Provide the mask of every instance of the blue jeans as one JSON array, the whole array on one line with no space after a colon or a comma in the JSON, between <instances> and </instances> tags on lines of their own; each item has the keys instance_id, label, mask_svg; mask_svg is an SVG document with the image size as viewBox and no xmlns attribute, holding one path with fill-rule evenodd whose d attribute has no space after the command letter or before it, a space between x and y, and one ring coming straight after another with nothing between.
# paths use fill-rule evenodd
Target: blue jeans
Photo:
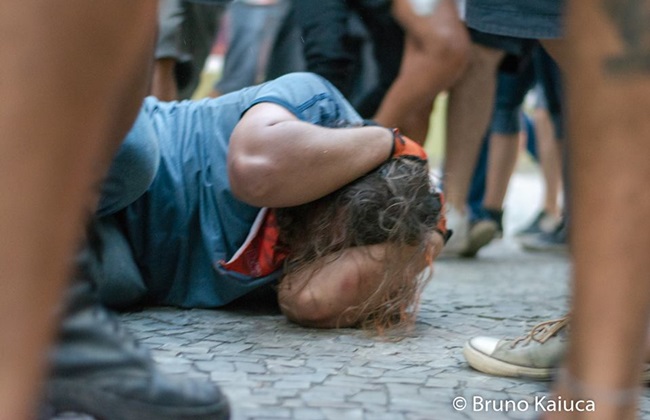
<instances>
[{"instance_id":1,"label":"blue jeans","mask_svg":"<svg viewBox=\"0 0 650 420\"><path fill-rule=\"evenodd\" d=\"M228 93L263 82L267 80L290 72L303 70L304 66L300 49L300 44L297 33L292 33L291 5L288 0L283 0L274 4L264 5L254 5L238 1L233 2L228 9L228 15L230 24L227 49L221 78L213 87L222 94Z\"/></svg>"},{"instance_id":2,"label":"blue jeans","mask_svg":"<svg viewBox=\"0 0 650 420\"><path fill-rule=\"evenodd\" d=\"M562 87L560 73L558 66L541 47L536 46L528 56L516 58L509 56L505 59L498 74L494 111L490 127L484 138L481 152L474 173L467 201L471 211L471 218L477 219L482 217L482 204L485 191L485 184L490 134L494 132L502 134L513 134L519 132L521 128L521 121L525 121L528 141L527 148L531 155L536 158L535 136L531 121L527 120L521 111L521 105L527 93L536 82L541 90L540 98L543 98L543 103L539 104L547 108L553 120L557 139L562 140L564 133L562 111Z\"/></svg>"}]
</instances>

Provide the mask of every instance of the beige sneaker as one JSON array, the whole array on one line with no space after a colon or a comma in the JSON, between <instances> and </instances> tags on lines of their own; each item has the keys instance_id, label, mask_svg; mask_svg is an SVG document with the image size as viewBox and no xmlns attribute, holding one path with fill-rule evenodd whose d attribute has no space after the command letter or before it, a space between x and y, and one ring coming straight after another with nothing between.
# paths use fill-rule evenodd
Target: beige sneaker
<instances>
[{"instance_id":1,"label":"beige sneaker","mask_svg":"<svg viewBox=\"0 0 650 420\"><path fill-rule=\"evenodd\" d=\"M462 257L471 258L475 257L479 250L490 243L495 237L498 230L498 226L496 222L492 220L479 220L470 224L468 235L468 242L466 247L460 254Z\"/></svg>"},{"instance_id":2,"label":"beige sneaker","mask_svg":"<svg viewBox=\"0 0 650 420\"><path fill-rule=\"evenodd\" d=\"M568 343L569 315L559 319L543 322L534 326L528 334L513 340L501 339L486 337L475 337L466 342L463 351L464 356L471 367L482 372L498 376L526 378L541 380L549 380L553 378L563 358ZM642 374L642 381L650 385L650 363L645 363Z\"/></svg>"},{"instance_id":3,"label":"beige sneaker","mask_svg":"<svg viewBox=\"0 0 650 420\"><path fill-rule=\"evenodd\" d=\"M482 372L499 376L529 378L541 380L548 380L552 378L565 353L568 339L567 335L569 316L563 318L536 324L528 334L513 340L501 339L489 337L475 337L466 342L463 351L464 356L471 367Z\"/></svg>"},{"instance_id":4,"label":"beige sneaker","mask_svg":"<svg viewBox=\"0 0 650 420\"><path fill-rule=\"evenodd\" d=\"M452 234L442 251L440 256L457 256L466 251L469 244L469 215L467 211L463 212L452 205L447 203L445 206L445 215L447 228L452 231Z\"/></svg>"}]
</instances>

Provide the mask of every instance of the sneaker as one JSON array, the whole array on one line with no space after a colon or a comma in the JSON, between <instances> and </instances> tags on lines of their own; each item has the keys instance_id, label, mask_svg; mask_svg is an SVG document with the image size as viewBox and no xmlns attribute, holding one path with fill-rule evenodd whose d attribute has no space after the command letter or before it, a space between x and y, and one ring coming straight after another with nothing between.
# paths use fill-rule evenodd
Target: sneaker
<instances>
[{"instance_id":1,"label":"sneaker","mask_svg":"<svg viewBox=\"0 0 650 420\"><path fill-rule=\"evenodd\" d=\"M497 224L488 217L480 218L470 221L470 216L468 211L462 213L452 205L447 204L446 209L447 226L453 233L453 234L443 249L441 256L458 256L471 258L476 256L477 252L483 247L492 241L497 230Z\"/></svg>"},{"instance_id":2,"label":"sneaker","mask_svg":"<svg viewBox=\"0 0 650 420\"><path fill-rule=\"evenodd\" d=\"M533 221L525 228L516 233L515 236L520 237L535 235L542 233L550 233L554 231L561 223L561 219L549 214L542 210L537 215Z\"/></svg>"},{"instance_id":3,"label":"sneaker","mask_svg":"<svg viewBox=\"0 0 650 420\"><path fill-rule=\"evenodd\" d=\"M514 340L500 339L489 337L475 337L466 342L462 353L471 367L481 372L497 376L524 378L540 380L549 380L554 377L562 361L568 344L569 322L570 318L567 316L559 319L543 322L534 326L529 333ZM650 363L646 363L643 368L642 379L645 384L650 383Z\"/></svg>"},{"instance_id":4,"label":"sneaker","mask_svg":"<svg viewBox=\"0 0 650 420\"><path fill-rule=\"evenodd\" d=\"M543 232L533 235L520 237L519 242L524 250L535 252L545 252L564 253L568 252L568 230L565 223L563 222L557 226L555 230L549 233Z\"/></svg>"},{"instance_id":5,"label":"sneaker","mask_svg":"<svg viewBox=\"0 0 650 420\"><path fill-rule=\"evenodd\" d=\"M493 337L474 337L465 344L463 351L464 356L471 367L482 372L498 376L529 378L540 380L548 380L553 377L566 351L568 340L568 333L569 316L562 318L537 324L528 334L513 340L492 338Z\"/></svg>"},{"instance_id":6,"label":"sneaker","mask_svg":"<svg viewBox=\"0 0 650 420\"><path fill-rule=\"evenodd\" d=\"M453 233L443 248L441 255L445 256L456 255L456 256L467 250L469 243L469 231L470 225L468 212L461 213L461 211L450 204L446 204L445 209L446 225L449 230L453 231Z\"/></svg>"},{"instance_id":7,"label":"sneaker","mask_svg":"<svg viewBox=\"0 0 650 420\"><path fill-rule=\"evenodd\" d=\"M484 211L488 218L496 223L497 229L495 234L495 238L503 238L503 216L504 212L500 208L499 210L483 208Z\"/></svg>"},{"instance_id":8,"label":"sneaker","mask_svg":"<svg viewBox=\"0 0 650 420\"><path fill-rule=\"evenodd\" d=\"M468 235L468 242L466 248L459 254L463 257L470 258L475 257L479 250L490 243L496 236L498 231L498 226L496 222L490 219L481 219L470 223L470 227Z\"/></svg>"}]
</instances>

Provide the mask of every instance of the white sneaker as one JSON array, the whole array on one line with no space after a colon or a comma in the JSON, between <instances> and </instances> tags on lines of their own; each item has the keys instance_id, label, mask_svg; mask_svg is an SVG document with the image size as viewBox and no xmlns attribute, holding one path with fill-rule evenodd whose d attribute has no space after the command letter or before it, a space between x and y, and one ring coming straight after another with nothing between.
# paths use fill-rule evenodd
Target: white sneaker
<instances>
[{"instance_id":1,"label":"white sneaker","mask_svg":"<svg viewBox=\"0 0 650 420\"><path fill-rule=\"evenodd\" d=\"M537 325L527 334L519 338L512 340L489 337L475 337L466 342L463 353L469 365L476 370L486 373L499 376L527 378L542 380L548 380L553 377L562 360L565 353L568 341L567 332L570 318L565 317L560 319L541 323Z\"/></svg>"},{"instance_id":2,"label":"white sneaker","mask_svg":"<svg viewBox=\"0 0 650 420\"><path fill-rule=\"evenodd\" d=\"M469 213L466 211L462 212L451 204L447 203L445 207L446 224L448 229L452 231L452 234L442 251L441 255L444 256L460 255L466 251L469 245Z\"/></svg>"},{"instance_id":3,"label":"white sneaker","mask_svg":"<svg viewBox=\"0 0 650 420\"><path fill-rule=\"evenodd\" d=\"M463 349L463 354L469 366L481 372L498 376L524 378L539 380L551 380L555 376L567 350L570 317L566 316L562 318L537 324L530 332L518 338L513 340L490 337L474 337L466 342ZM645 362L641 376L644 383L650 384L650 363Z\"/></svg>"}]
</instances>

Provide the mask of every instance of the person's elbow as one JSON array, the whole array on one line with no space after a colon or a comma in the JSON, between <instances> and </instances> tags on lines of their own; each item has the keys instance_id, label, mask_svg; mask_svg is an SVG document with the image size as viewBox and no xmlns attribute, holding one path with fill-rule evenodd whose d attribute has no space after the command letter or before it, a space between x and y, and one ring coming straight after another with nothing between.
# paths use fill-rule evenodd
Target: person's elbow
<instances>
[{"instance_id":1,"label":"person's elbow","mask_svg":"<svg viewBox=\"0 0 650 420\"><path fill-rule=\"evenodd\" d=\"M261 156L254 156L237 154L229 156L228 161L228 173L231 191L236 198L251 205L259 207L269 207L273 197L273 193L276 189L273 184L274 174L274 164L268 158Z\"/></svg>"},{"instance_id":2,"label":"person's elbow","mask_svg":"<svg viewBox=\"0 0 650 420\"><path fill-rule=\"evenodd\" d=\"M291 321L301 326L315 328L340 328L352 326L354 323L344 315L340 309L332 305L328 305L324 302L319 300L307 287L300 292L293 294L289 297L284 298L280 295L280 307L283 314Z\"/></svg>"}]
</instances>

